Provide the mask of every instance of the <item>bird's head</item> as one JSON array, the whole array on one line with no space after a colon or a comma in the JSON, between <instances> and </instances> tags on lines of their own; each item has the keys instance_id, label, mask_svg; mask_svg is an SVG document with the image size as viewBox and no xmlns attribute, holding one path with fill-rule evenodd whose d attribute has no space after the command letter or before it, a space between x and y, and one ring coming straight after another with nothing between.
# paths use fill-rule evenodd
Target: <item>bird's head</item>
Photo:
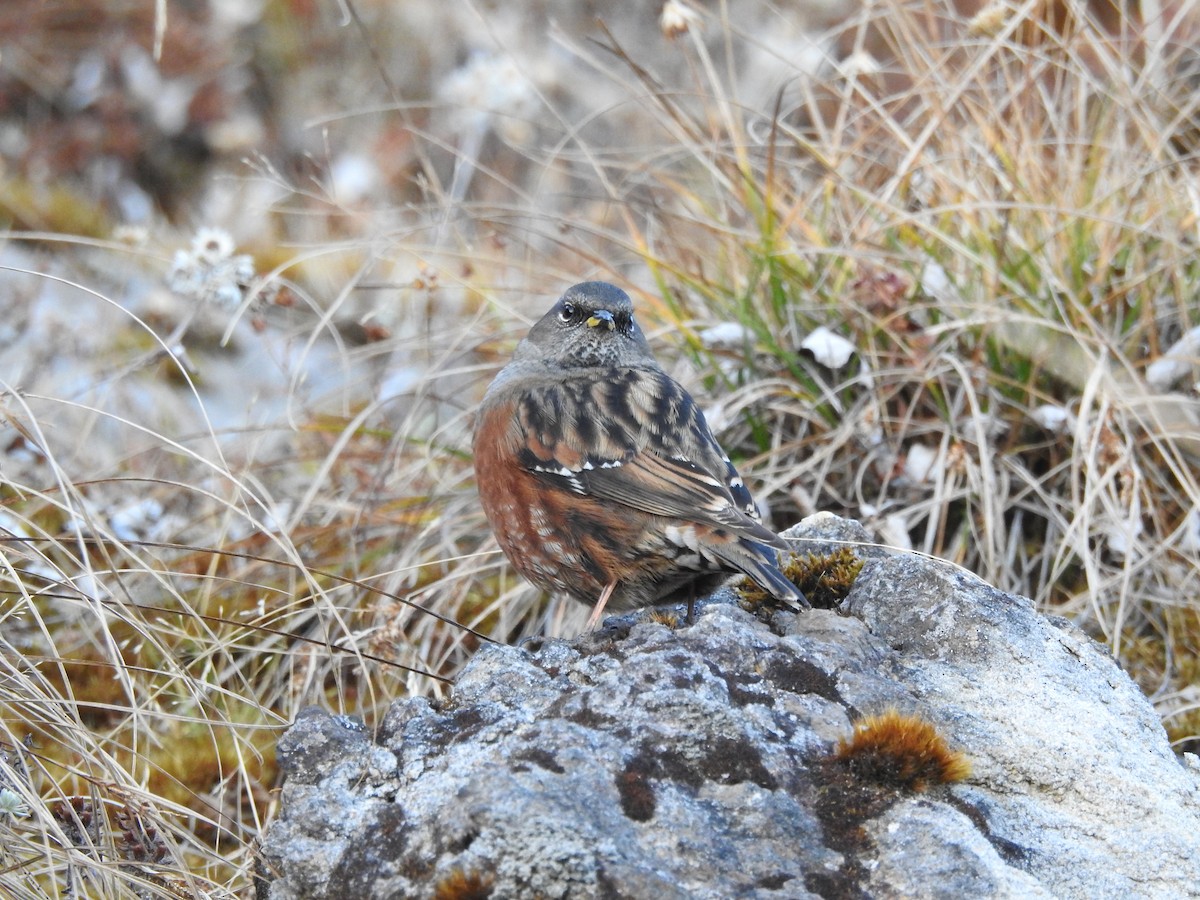
<instances>
[{"instance_id":1,"label":"bird's head","mask_svg":"<svg viewBox=\"0 0 1200 900\"><path fill-rule=\"evenodd\" d=\"M535 358L556 367L579 368L631 365L653 361L653 356L645 337L634 318L632 301L624 291L606 282L585 282L569 288L551 309L534 325L529 334L517 349L516 358Z\"/></svg>"}]
</instances>

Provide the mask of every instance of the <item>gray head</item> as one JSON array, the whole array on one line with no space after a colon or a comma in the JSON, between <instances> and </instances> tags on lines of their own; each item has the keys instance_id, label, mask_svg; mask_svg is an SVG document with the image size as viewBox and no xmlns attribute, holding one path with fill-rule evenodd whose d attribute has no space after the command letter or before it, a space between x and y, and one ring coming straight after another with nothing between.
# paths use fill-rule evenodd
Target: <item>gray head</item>
<instances>
[{"instance_id":1,"label":"gray head","mask_svg":"<svg viewBox=\"0 0 1200 900\"><path fill-rule=\"evenodd\" d=\"M578 368L633 365L654 362L653 355L641 330L634 319L632 301L624 291L606 282L585 282L569 288L558 301L533 327L514 355L514 360L535 359L560 368Z\"/></svg>"}]
</instances>

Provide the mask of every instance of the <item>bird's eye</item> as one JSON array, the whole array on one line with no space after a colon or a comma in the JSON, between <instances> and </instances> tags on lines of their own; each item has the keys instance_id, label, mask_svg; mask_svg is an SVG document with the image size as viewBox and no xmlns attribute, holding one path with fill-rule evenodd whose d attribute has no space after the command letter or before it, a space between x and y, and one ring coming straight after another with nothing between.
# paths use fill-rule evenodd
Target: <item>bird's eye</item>
<instances>
[{"instance_id":1,"label":"bird's eye","mask_svg":"<svg viewBox=\"0 0 1200 900\"><path fill-rule=\"evenodd\" d=\"M578 308L574 304L568 303L564 303L561 308L558 317L561 322L566 323L571 323L577 321L579 316Z\"/></svg>"},{"instance_id":2,"label":"bird's eye","mask_svg":"<svg viewBox=\"0 0 1200 900\"><path fill-rule=\"evenodd\" d=\"M627 333L631 332L633 325L633 319L632 315L624 313L619 313L615 319L615 324L618 331L622 333Z\"/></svg>"}]
</instances>

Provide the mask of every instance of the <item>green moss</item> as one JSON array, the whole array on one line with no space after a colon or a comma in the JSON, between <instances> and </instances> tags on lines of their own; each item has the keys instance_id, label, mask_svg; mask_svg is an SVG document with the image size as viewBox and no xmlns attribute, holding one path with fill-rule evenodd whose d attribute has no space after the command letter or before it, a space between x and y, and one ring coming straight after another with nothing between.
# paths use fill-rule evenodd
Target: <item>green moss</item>
<instances>
[{"instance_id":1,"label":"green moss","mask_svg":"<svg viewBox=\"0 0 1200 900\"><path fill-rule=\"evenodd\" d=\"M22 178L0 179L0 216L7 218L6 225L15 230L28 230L94 237L106 237L111 231L111 225L101 206L63 183L39 185Z\"/></svg>"},{"instance_id":2,"label":"green moss","mask_svg":"<svg viewBox=\"0 0 1200 900\"><path fill-rule=\"evenodd\" d=\"M835 608L848 594L863 565L863 561L855 555L851 548L844 547L827 554L792 555L782 565L782 571L804 594L814 608L829 609ZM743 602L751 609L757 609L774 601L771 595L749 580L744 580L738 585L737 590Z\"/></svg>"}]
</instances>

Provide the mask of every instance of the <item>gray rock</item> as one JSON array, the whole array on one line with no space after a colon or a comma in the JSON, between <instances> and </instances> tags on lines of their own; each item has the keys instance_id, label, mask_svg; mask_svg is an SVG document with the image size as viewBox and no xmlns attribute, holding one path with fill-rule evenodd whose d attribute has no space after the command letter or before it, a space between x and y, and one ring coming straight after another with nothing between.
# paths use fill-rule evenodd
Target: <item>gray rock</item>
<instances>
[{"instance_id":1,"label":"gray rock","mask_svg":"<svg viewBox=\"0 0 1200 900\"><path fill-rule=\"evenodd\" d=\"M1040 616L1024 598L1006 595L944 563L863 549L867 563L841 609L750 614L727 592L702 607L694 624L671 628L634 614L576 640L484 647L462 672L450 701L437 707L420 698L395 702L375 737L319 710L305 712L279 743L279 761L285 776L278 815L262 839L263 895L270 898L668 898L939 897L1177 898L1193 895L1200 883L1200 778L1173 755L1150 703L1102 649L1064 621ZM876 781L830 755L858 717L892 707L926 719L972 763L968 779L919 792ZM857 524L816 516L792 531L828 552L839 540L866 541Z\"/></svg>"}]
</instances>

